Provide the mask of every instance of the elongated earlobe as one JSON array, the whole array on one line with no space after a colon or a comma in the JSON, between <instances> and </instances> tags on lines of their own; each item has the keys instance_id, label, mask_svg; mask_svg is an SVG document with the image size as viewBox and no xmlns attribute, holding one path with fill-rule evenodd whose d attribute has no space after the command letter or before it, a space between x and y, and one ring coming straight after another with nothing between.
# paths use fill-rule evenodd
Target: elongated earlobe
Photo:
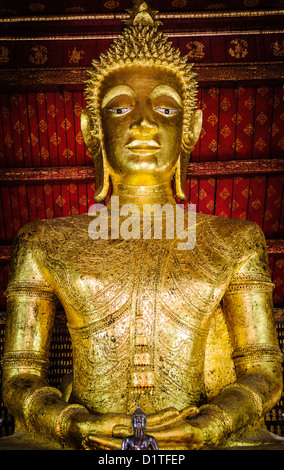
<instances>
[{"instance_id":1,"label":"elongated earlobe","mask_svg":"<svg viewBox=\"0 0 284 470\"><path fill-rule=\"evenodd\" d=\"M185 189L187 171L187 167L189 158L190 155L184 154L186 153L182 151L179 157L176 169L175 176L175 186L176 196L181 200L186 200Z\"/></svg>"},{"instance_id":2,"label":"elongated earlobe","mask_svg":"<svg viewBox=\"0 0 284 470\"><path fill-rule=\"evenodd\" d=\"M95 170L95 194L94 199L98 202L103 201L106 197L108 192L109 186L109 173L108 171L105 153L101 140L94 130L94 127L92 123L92 116L90 110L84 108L81 113L81 128L84 141L86 145L92 156Z\"/></svg>"},{"instance_id":3,"label":"elongated earlobe","mask_svg":"<svg viewBox=\"0 0 284 470\"><path fill-rule=\"evenodd\" d=\"M193 114L191 118L190 132L183 134L181 152L179 157L175 174L176 195L179 199L184 200L186 199L185 190L187 171L188 164L191 153L196 143L199 138L202 126L202 110L196 110Z\"/></svg>"}]
</instances>

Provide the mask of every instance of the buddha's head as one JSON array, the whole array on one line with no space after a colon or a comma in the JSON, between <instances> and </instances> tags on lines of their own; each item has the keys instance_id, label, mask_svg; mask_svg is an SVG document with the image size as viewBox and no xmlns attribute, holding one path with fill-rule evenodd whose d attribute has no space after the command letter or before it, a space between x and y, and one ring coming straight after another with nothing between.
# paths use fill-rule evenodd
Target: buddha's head
<instances>
[{"instance_id":1,"label":"buddha's head","mask_svg":"<svg viewBox=\"0 0 284 470\"><path fill-rule=\"evenodd\" d=\"M147 419L146 415L142 410L138 403L138 405L131 417L132 426L134 431L143 432L146 428Z\"/></svg>"},{"instance_id":2,"label":"buddha's head","mask_svg":"<svg viewBox=\"0 0 284 470\"><path fill-rule=\"evenodd\" d=\"M114 183L138 186L159 185L172 180L175 174L176 193L179 198L185 199L184 191L188 159L200 133L202 116L200 111L195 109L196 103L197 85L192 72L192 64L187 63L187 57L181 58L178 50L174 49L157 27L153 17L155 13L148 9L147 4L143 3L132 12L131 25L124 30L105 55L101 54L100 61L93 61L93 66L87 86L87 95L88 107L82 112L81 125L85 142L93 157L96 175L96 189L95 200L100 201L105 198L109 187L109 177Z\"/></svg>"}]
</instances>

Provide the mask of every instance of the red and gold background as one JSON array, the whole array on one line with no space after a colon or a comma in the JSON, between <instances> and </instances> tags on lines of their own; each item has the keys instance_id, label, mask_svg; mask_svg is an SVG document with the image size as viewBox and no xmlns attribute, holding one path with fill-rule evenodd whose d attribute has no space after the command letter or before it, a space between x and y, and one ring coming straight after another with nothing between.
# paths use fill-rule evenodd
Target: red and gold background
<instances>
[{"instance_id":1,"label":"red and gold background","mask_svg":"<svg viewBox=\"0 0 284 470\"><path fill-rule=\"evenodd\" d=\"M188 170L187 196L189 202L196 203L199 212L221 216L247 219L256 222L264 232L267 242L272 280L275 284L274 295L275 315L281 348L284 335L284 213L283 200L284 178L284 136L283 77L284 73L283 0L221 0L217 4L207 0L152 0L152 8L159 10L164 30L176 46L194 62L199 84L198 106L203 110L203 126L200 140L194 150ZM11 247L14 238L21 226L33 220L85 213L93 202L95 179L91 158L84 144L80 128L80 112L85 105L84 84L91 61L108 47L121 29L126 9L132 6L131 0L18 1L0 2L0 295L1 354L3 350L6 303L3 293L7 285ZM72 368L72 353L63 315L59 309L52 346L50 381L56 384L64 373ZM268 428L277 434L284 435L282 400L267 417ZM10 434L13 423L2 403L0 409L1 416L0 435Z\"/></svg>"}]
</instances>

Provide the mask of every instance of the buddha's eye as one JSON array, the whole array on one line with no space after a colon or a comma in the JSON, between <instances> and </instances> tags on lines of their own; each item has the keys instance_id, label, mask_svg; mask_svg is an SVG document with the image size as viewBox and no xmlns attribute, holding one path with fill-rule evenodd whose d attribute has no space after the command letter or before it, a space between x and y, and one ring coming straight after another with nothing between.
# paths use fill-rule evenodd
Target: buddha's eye
<instances>
[{"instance_id":1,"label":"buddha's eye","mask_svg":"<svg viewBox=\"0 0 284 470\"><path fill-rule=\"evenodd\" d=\"M172 108L154 108L155 111L165 115L172 115L177 113L178 111L178 109Z\"/></svg>"},{"instance_id":2,"label":"buddha's eye","mask_svg":"<svg viewBox=\"0 0 284 470\"><path fill-rule=\"evenodd\" d=\"M122 115L127 113L131 111L132 108L107 108L108 111L113 114L118 115Z\"/></svg>"}]
</instances>

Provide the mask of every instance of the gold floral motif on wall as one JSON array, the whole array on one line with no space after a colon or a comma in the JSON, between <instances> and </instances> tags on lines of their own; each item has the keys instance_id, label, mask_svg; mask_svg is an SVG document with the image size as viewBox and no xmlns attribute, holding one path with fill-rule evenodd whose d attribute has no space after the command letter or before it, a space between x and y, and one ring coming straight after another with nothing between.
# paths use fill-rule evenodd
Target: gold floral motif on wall
<instances>
[{"instance_id":1,"label":"gold floral motif on wall","mask_svg":"<svg viewBox=\"0 0 284 470\"><path fill-rule=\"evenodd\" d=\"M204 51L204 47L205 47L201 42L197 41L190 41L186 46L188 50L189 48L188 57L191 59L201 59L203 58L205 54Z\"/></svg>"},{"instance_id":2,"label":"gold floral motif on wall","mask_svg":"<svg viewBox=\"0 0 284 470\"><path fill-rule=\"evenodd\" d=\"M113 9L118 8L119 4L119 2L114 0L109 0L104 3L104 7L108 9Z\"/></svg>"},{"instance_id":3,"label":"gold floral motif on wall","mask_svg":"<svg viewBox=\"0 0 284 470\"><path fill-rule=\"evenodd\" d=\"M238 39L234 39L230 41L231 46L229 50L229 54L233 57L237 59L243 58L247 56L248 52L248 43L244 39L240 39L236 38Z\"/></svg>"},{"instance_id":4,"label":"gold floral motif on wall","mask_svg":"<svg viewBox=\"0 0 284 470\"><path fill-rule=\"evenodd\" d=\"M45 63L48 59L47 52L48 54L48 49L44 46L35 46L31 48L31 53L29 57L29 61L34 64L39 65L41 65Z\"/></svg>"},{"instance_id":5,"label":"gold floral motif on wall","mask_svg":"<svg viewBox=\"0 0 284 470\"><path fill-rule=\"evenodd\" d=\"M77 6L72 6L74 7L69 7L65 9L65 12L68 13L82 13L86 11L87 10L83 7Z\"/></svg>"},{"instance_id":6,"label":"gold floral motif on wall","mask_svg":"<svg viewBox=\"0 0 284 470\"><path fill-rule=\"evenodd\" d=\"M283 40L281 45L281 43L282 42L278 41L278 40L271 44L271 47L273 55L279 57L284 55L284 42Z\"/></svg>"},{"instance_id":7,"label":"gold floral motif on wall","mask_svg":"<svg viewBox=\"0 0 284 470\"><path fill-rule=\"evenodd\" d=\"M187 1L185 0L173 0L172 2L172 6L175 8L182 8L186 6L187 5Z\"/></svg>"},{"instance_id":8,"label":"gold floral motif on wall","mask_svg":"<svg viewBox=\"0 0 284 470\"><path fill-rule=\"evenodd\" d=\"M9 49L3 46L1 46L0 49L0 63L8 63L10 59L9 58L9 51L10 53Z\"/></svg>"},{"instance_id":9,"label":"gold floral motif on wall","mask_svg":"<svg viewBox=\"0 0 284 470\"><path fill-rule=\"evenodd\" d=\"M44 10L45 9L45 5L40 3L33 3L29 5L29 9L34 12L40 12Z\"/></svg>"},{"instance_id":10,"label":"gold floral motif on wall","mask_svg":"<svg viewBox=\"0 0 284 470\"><path fill-rule=\"evenodd\" d=\"M79 62L82 58L84 54L84 51L82 50L77 50L76 45L72 51L68 50L69 63L79 63Z\"/></svg>"},{"instance_id":11,"label":"gold floral motif on wall","mask_svg":"<svg viewBox=\"0 0 284 470\"><path fill-rule=\"evenodd\" d=\"M259 0L244 0L244 6L252 8L253 7L257 6L259 4Z\"/></svg>"}]
</instances>

